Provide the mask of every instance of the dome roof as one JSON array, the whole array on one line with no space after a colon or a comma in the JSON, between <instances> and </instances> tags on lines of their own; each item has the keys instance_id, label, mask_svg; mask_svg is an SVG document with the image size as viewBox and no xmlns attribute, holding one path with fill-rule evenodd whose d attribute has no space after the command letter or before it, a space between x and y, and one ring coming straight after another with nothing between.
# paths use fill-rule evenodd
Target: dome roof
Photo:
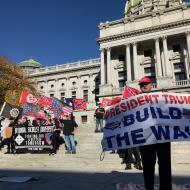
<instances>
[{"instance_id":1,"label":"dome roof","mask_svg":"<svg viewBox=\"0 0 190 190\"><path fill-rule=\"evenodd\" d=\"M134 7L140 4L141 2L141 0L129 0L126 2L125 9L125 13L128 13L132 7Z\"/></svg>"},{"instance_id":2,"label":"dome roof","mask_svg":"<svg viewBox=\"0 0 190 190\"><path fill-rule=\"evenodd\" d=\"M28 59L28 60L23 61L18 64L20 67L26 67L39 68L43 66L38 62L32 59Z\"/></svg>"},{"instance_id":3,"label":"dome roof","mask_svg":"<svg viewBox=\"0 0 190 190\"><path fill-rule=\"evenodd\" d=\"M174 7L179 5L182 4L182 0L159 0L155 1L151 0L127 0L125 7L125 14L126 16L135 15L143 14L149 12L153 12L155 10L163 10L167 8Z\"/></svg>"}]
</instances>

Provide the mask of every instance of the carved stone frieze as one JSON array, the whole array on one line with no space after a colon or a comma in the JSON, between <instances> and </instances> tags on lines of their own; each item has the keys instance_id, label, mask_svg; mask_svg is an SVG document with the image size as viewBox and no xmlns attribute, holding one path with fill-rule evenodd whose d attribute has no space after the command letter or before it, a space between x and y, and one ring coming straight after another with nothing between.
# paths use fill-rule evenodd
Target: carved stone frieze
<instances>
[{"instance_id":1,"label":"carved stone frieze","mask_svg":"<svg viewBox=\"0 0 190 190\"><path fill-rule=\"evenodd\" d=\"M100 37L97 41L100 43L103 43L112 41L119 40L136 36L143 35L149 33L159 32L164 30L173 29L179 27L186 26L190 24L190 19L185 19L187 20L180 21L164 24L157 26L149 27L144 29L136 30L128 32L125 32L117 35L109 36L101 38Z\"/></svg>"}]
</instances>

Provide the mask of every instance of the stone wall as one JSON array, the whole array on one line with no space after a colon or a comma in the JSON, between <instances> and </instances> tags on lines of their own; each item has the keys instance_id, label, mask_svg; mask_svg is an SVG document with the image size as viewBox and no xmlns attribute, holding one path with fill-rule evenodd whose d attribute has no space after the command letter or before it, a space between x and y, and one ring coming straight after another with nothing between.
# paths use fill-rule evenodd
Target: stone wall
<instances>
[{"instance_id":1,"label":"stone wall","mask_svg":"<svg viewBox=\"0 0 190 190\"><path fill-rule=\"evenodd\" d=\"M91 109L91 110L78 111L74 111L73 114L75 116L75 120L79 126L90 127L94 127L95 129L95 120L94 115L95 109Z\"/></svg>"}]
</instances>

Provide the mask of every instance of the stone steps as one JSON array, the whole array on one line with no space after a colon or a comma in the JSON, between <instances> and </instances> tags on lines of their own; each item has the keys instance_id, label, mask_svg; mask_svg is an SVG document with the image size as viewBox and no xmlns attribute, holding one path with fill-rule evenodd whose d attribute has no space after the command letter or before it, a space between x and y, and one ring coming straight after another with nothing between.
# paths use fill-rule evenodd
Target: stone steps
<instances>
[{"instance_id":1,"label":"stone steps","mask_svg":"<svg viewBox=\"0 0 190 190\"><path fill-rule=\"evenodd\" d=\"M49 169L54 170L67 170L86 171L90 172L94 171L105 172L117 171L124 172L128 172L124 170L125 165L121 165L121 158L119 158L118 154L110 154L110 152L105 152L105 156L103 161L100 161L102 133L94 133L94 129L91 127L80 127L75 137L78 143L77 148L77 154L71 155L65 154L65 145L60 146L60 148L57 154L51 157L48 153L44 154L33 154L29 153L12 155L13 154L4 154L6 148L0 151L0 155L1 159L0 166L2 168L16 168L20 169L22 168L32 170L36 169L47 170ZM178 169L183 169L183 171L190 171L190 142L172 142L172 166L175 170ZM129 172L141 172L139 170L133 169Z\"/></svg>"}]
</instances>

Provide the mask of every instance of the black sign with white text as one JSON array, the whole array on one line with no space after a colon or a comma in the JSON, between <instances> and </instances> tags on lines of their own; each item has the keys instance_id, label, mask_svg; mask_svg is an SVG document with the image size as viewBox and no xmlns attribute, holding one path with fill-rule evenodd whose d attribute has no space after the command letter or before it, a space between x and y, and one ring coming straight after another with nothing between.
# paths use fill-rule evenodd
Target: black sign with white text
<instances>
[{"instance_id":1,"label":"black sign with white text","mask_svg":"<svg viewBox=\"0 0 190 190\"><path fill-rule=\"evenodd\" d=\"M16 127L15 130L14 140L15 142L15 149L21 149L36 150L51 149L52 147L51 142L51 138L53 131L53 126L39 126L35 127Z\"/></svg>"}]
</instances>

